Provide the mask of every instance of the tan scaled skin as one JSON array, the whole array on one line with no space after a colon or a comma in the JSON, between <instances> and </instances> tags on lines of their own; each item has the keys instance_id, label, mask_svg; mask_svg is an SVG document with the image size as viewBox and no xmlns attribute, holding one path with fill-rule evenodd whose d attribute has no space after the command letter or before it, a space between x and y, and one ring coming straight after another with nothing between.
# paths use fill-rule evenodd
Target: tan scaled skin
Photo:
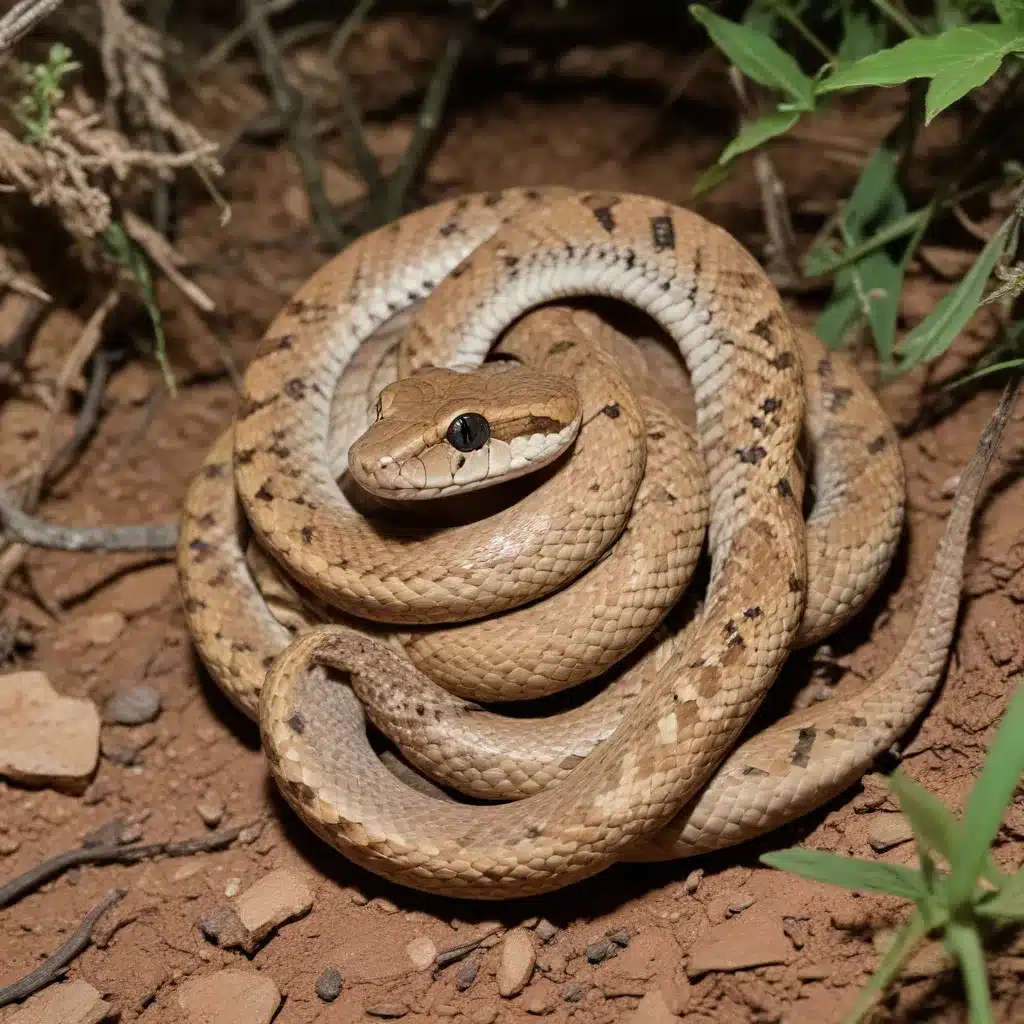
<instances>
[{"instance_id":1,"label":"tan scaled skin","mask_svg":"<svg viewBox=\"0 0 1024 1024\"><path fill-rule=\"evenodd\" d=\"M478 362L499 329L537 301L592 292L627 299L651 314L678 343L694 382L699 437L711 481L712 582L707 609L690 646L670 659L615 732L556 786L508 807L417 810L414 796L363 758L362 715L349 689L297 670L312 656L323 656L380 685L398 675L397 653L358 633L333 631L301 637L275 665L263 691L261 722L271 768L288 799L319 834L361 863L416 887L482 898L500 898L557 888L643 849L638 837L655 835L694 796L732 744L805 628L805 570L809 541L799 513L796 440L804 420L800 351L776 295L753 260L727 235L694 215L645 197L514 194L440 205L363 240L314 277L272 329L247 379L247 414L235 428L236 481L259 540L323 597L354 608L353 591L378 586L360 558L349 559L333 509L338 493L325 458L330 399L341 371L390 308L412 298L411 280L428 292L466 253L436 257L464 229L475 245L513 217L429 297L404 350L404 369ZM238 533L233 497L203 512L204 489L228 470L230 439L222 439L190 494L180 560L190 624L216 677L250 713L267 665L289 636L263 604L240 630L227 609L256 588L237 564L205 578L203 566ZM823 549L825 617L838 622L873 589L878 543L857 561L867 531L878 526L878 505L865 500L856 542ZM346 555L331 554L328 571L290 538L305 527L330 532ZM892 460L891 428L872 417L854 425L874 462ZM410 601L399 592L393 610L377 588L362 614L385 621L409 622ZM853 396L829 379L836 361L822 360L816 368L839 424ZM800 767L820 767L821 758L801 732ZM369 290L371 311L352 314L361 285ZM459 587L467 580L448 577L427 582ZM877 742L877 727L860 739Z\"/></svg>"}]
</instances>

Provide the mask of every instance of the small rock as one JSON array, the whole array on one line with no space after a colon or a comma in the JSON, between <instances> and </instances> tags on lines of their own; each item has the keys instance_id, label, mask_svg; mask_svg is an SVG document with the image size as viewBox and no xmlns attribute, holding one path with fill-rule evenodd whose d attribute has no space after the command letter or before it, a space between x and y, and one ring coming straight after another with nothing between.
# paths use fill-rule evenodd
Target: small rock
<instances>
[{"instance_id":1,"label":"small rock","mask_svg":"<svg viewBox=\"0 0 1024 1024\"><path fill-rule=\"evenodd\" d=\"M199 926L204 936L218 946L225 948L238 948L244 946L248 938L248 934L233 908L225 906L217 906L199 921Z\"/></svg>"},{"instance_id":2,"label":"small rock","mask_svg":"<svg viewBox=\"0 0 1024 1024\"><path fill-rule=\"evenodd\" d=\"M153 687L141 684L121 688L104 703L103 718L106 723L128 726L137 726L153 721L160 713L162 702L160 693Z\"/></svg>"},{"instance_id":3,"label":"small rock","mask_svg":"<svg viewBox=\"0 0 1024 1024\"><path fill-rule=\"evenodd\" d=\"M982 619L978 625L978 631L984 645L987 649L992 660L995 664L1000 666L1008 664L1013 658L1015 653L1015 645L1011 633L1005 629L1001 629L993 619Z\"/></svg>"},{"instance_id":4,"label":"small rock","mask_svg":"<svg viewBox=\"0 0 1024 1024\"><path fill-rule=\"evenodd\" d=\"M960 474L955 474L946 478L941 485L940 490L942 497L947 498L952 498L955 494L960 482Z\"/></svg>"},{"instance_id":5,"label":"small rock","mask_svg":"<svg viewBox=\"0 0 1024 1024\"><path fill-rule=\"evenodd\" d=\"M50 985L24 1003L12 1016L5 1018L5 1024L97 1024L109 1014L111 1006L94 987L83 980Z\"/></svg>"},{"instance_id":6,"label":"small rock","mask_svg":"<svg viewBox=\"0 0 1024 1024\"><path fill-rule=\"evenodd\" d=\"M755 899L750 897L742 897L729 903L726 909L729 915L737 915L750 908L755 903Z\"/></svg>"},{"instance_id":7,"label":"small rock","mask_svg":"<svg viewBox=\"0 0 1024 1024\"><path fill-rule=\"evenodd\" d=\"M586 958L589 963L596 965L601 963L607 959L614 951L612 943L603 939L590 943L586 948Z\"/></svg>"},{"instance_id":8,"label":"small rock","mask_svg":"<svg viewBox=\"0 0 1024 1024\"><path fill-rule=\"evenodd\" d=\"M458 991L466 991L474 984L479 970L479 961L475 958L466 961L460 965L455 975L455 983Z\"/></svg>"},{"instance_id":9,"label":"small rock","mask_svg":"<svg viewBox=\"0 0 1024 1024\"><path fill-rule=\"evenodd\" d=\"M703 869L695 869L689 872L683 884L686 893L692 895L696 892L704 873Z\"/></svg>"},{"instance_id":10,"label":"small rock","mask_svg":"<svg viewBox=\"0 0 1024 1024\"><path fill-rule=\"evenodd\" d=\"M796 978L802 982L811 982L823 980L829 977L833 971L828 965L822 964L810 964L799 968L796 972Z\"/></svg>"},{"instance_id":11,"label":"small rock","mask_svg":"<svg viewBox=\"0 0 1024 1024\"><path fill-rule=\"evenodd\" d=\"M655 989L646 993L641 999L635 1011L629 1019L631 1024L678 1024L676 1016L670 1009L666 998L662 991Z\"/></svg>"},{"instance_id":12,"label":"small rock","mask_svg":"<svg viewBox=\"0 0 1024 1024\"><path fill-rule=\"evenodd\" d=\"M608 938L617 946L621 948L627 948L630 943L630 936L625 930L612 930L606 933Z\"/></svg>"},{"instance_id":13,"label":"small rock","mask_svg":"<svg viewBox=\"0 0 1024 1024\"><path fill-rule=\"evenodd\" d=\"M535 932L542 943L548 943L558 933L558 928L545 918L540 919L535 928Z\"/></svg>"},{"instance_id":14,"label":"small rock","mask_svg":"<svg viewBox=\"0 0 1024 1024\"><path fill-rule=\"evenodd\" d=\"M585 990L584 986L579 983L568 983L562 989L562 997L566 1002L573 1003L577 1003L582 1000Z\"/></svg>"},{"instance_id":15,"label":"small rock","mask_svg":"<svg viewBox=\"0 0 1024 1024\"><path fill-rule=\"evenodd\" d=\"M485 1005L474 1009L469 1017L473 1024L492 1024L498 1018L498 1010L496 1006L492 1005Z\"/></svg>"},{"instance_id":16,"label":"small rock","mask_svg":"<svg viewBox=\"0 0 1024 1024\"><path fill-rule=\"evenodd\" d=\"M8 856L14 854L20 847L20 841L8 834L0 834L0 856Z\"/></svg>"},{"instance_id":17,"label":"small rock","mask_svg":"<svg viewBox=\"0 0 1024 1024\"><path fill-rule=\"evenodd\" d=\"M868 841L870 845L877 853L893 848L913 839L913 831L910 825L901 814L883 814L874 818L868 832Z\"/></svg>"},{"instance_id":18,"label":"small rock","mask_svg":"<svg viewBox=\"0 0 1024 1024\"><path fill-rule=\"evenodd\" d=\"M112 795L114 791L110 782L102 779L94 779L86 788L82 795L82 802L88 806L94 806L104 801L108 796Z\"/></svg>"},{"instance_id":19,"label":"small rock","mask_svg":"<svg viewBox=\"0 0 1024 1024\"><path fill-rule=\"evenodd\" d=\"M78 635L84 637L87 643L94 646L104 646L108 645L118 638L126 626L126 619L120 612L112 611L89 616L75 624Z\"/></svg>"},{"instance_id":20,"label":"small rock","mask_svg":"<svg viewBox=\"0 0 1024 1024\"><path fill-rule=\"evenodd\" d=\"M341 974L337 967L329 966L322 971L315 982L315 993L324 1003L330 1003L339 997L343 987L343 982Z\"/></svg>"},{"instance_id":21,"label":"small rock","mask_svg":"<svg viewBox=\"0 0 1024 1024\"><path fill-rule=\"evenodd\" d=\"M505 998L511 998L520 993L529 981L535 967L536 959L534 948L528 933L520 929L513 929L505 935L502 947L501 958L497 974L498 993Z\"/></svg>"},{"instance_id":22,"label":"small rock","mask_svg":"<svg viewBox=\"0 0 1024 1024\"><path fill-rule=\"evenodd\" d=\"M437 953L437 948L434 942L426 936L417 936L406 945L406 953L417 970L424 971L433 966Z\"/></svg>"},{"instance_id":23,"label":"small rock","mask_svg":"<svg viewBox=\"0 0 1024 1024\"><path fill-rule=\"evenodd\" d=\"M281 1002L280 992L274 981L265 972L228 968L206 976L186 980L177 988L177 1002L189 1020L197 1024L269 1024Z\"/></svg>"},{"instance_id":24,"label":"small rock","mask_svg":"<svg viewBox=\"0 0 1024 1024\"><path fill-rule=\"evenodd\" d=\"M730 919L714 927L700 937L691 949L687 970L688 976L692 979L712 971L733 971L771 964L786 964L793 956L792 945L777 920L754 914Z\"/></svg>"},{"instance_id":25,"label":"small rock","mask_svg":"<svg viewBox=\"0 0 1024 1024\"><path fill-rule=\"evenodd\" d=\"M196 805L197 812L206 826L214 829L223 819L225 811L224 801L216 791L210 789Z\"/></svg>"},{"instance_id":26,"label":"small rock","mask_svg":"<svg viewBox=\"0 0 1024 1024\"><path fill-rule=\"evenodd\" d=\"M302 917L311 909L313 902L313 891L299 874L286 868L280 868L269 873L235 899L235 911L250 936L244 948L251 953L263 939L283 923Z\"/></svg>"},{"instance_id":27,"label":"small rock","mask_svg":"<svg viewBox=\"0 0 1024 1024\"><path fill-rule=\"evenodd\" d=\"M441 1004L433 1007L433 1012L438 1016L445 1018L452 1018L457 1016L460 1012L456 1007L449 1004Z\"/></svg>"},{"instance_id":28,"label":"small rock","mask_svg":"<svg viewBox=\"0 0 1024 1024\"><path fill-rule=\"evenodd\" d=\"M224 894L227 898L232 899L236 897L240 891L241 887L241 881L238 877L233 877L228 879L224 890Z\"/></svg>"},{"instance_id":29,"label":"small rock","mask_svg":"<svg viewBox=\"0 0 1024 1024\"><path fill-rule=\"evenodd\" d=\"M405 1003L389 1003L387 1004L375 1004L364 1009L367 1015L383 1019L398 1019L408 1014L409 1008Z\"/></svg>"},{"instance_id":30,"label":"small rock","mask_svg":"<svg viewBox=\"0 0 1024 1024\"><path fill-rule=\"evenodd\" d=\"M397 914L400 908L392 901L383 897L378 897L373 901L375 906L384 913L391 914Z\"/></svg>"},{"instance_id":31,"label":"small rock","mask_svg":"<svg viewBox=\"0 0 1024 1024\"><path fill-rule=\"evenodd\" d=\"M35 785L48 785L79 790L84 789L97 766L99 755L100 721L95 705L90 700L61 696L52 687L46 675L36 671L8 673L0 678L0 773L15 781Z\"/></svg>"},{"instance_id":32,"label":"small rock","mask_svg":"<svg viewBox=\"0 0 1024 1024\"><path fill-rule=\"evenodd\" d=\"M548 1015L554 1011L558 1002L557 994L548 982L544 982L542 987L535 988L525 995L521 1003L522 1008L529 1014L536 1016Z\"/></svg>"}]
</instances>

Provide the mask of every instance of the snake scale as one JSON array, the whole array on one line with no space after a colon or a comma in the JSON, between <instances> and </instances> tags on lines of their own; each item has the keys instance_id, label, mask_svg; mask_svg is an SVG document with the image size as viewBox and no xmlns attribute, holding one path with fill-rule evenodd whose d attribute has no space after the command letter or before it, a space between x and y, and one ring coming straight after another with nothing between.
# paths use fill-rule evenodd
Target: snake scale
<instances>
[{"instance_id":1,"label":"snake scale","mask_svg":"<svg viewBox=\"0 0 1024 1024\"><path fill-rule=\"evenodd\" d=\"M888 569L904 521L904 480L894 432L866 385L844 361L792 325L769 278L737 240L698 215L652 197L551 188L470 196L435 204L361 238L311 277L270 325L245 376L241 412L209 452L186 497L178 561L187 622L211 674L236 705L259 722L268 767L287 800L313 831L360 866L413 888L481 900L519 897L564 887L621 860L673 859L739 842L805 814L852 784L920 715L941 679L954 630L973 506L1008 413L993 420L966 470L911 633L893 664L865 689L786 717L737 746L741 733L794 649L831 633L861 609ZM594 296L622 301L650 317L679 351L691 384L695 436L660 388L644 386L619 333L565 302ZM589 703L551 717L508 719L476 704L549 694L603 674L611 665L613 678ZM409 525L416 513L515 487L533 469L540 482L476 521ZM670 613L694 571L706 526L710 571L703 607L676 636L644 644ZM427 778L495 804L462 803L403 766L385 767L366 735L368 717ZM374 341L383 324L420 306L391 349ZM802 435L810 452L812 508L805 522ZM642 540L644 522L662 527L661 541ZM502 332L499 363L484 362Z\"/></svg>"}]
</instances>

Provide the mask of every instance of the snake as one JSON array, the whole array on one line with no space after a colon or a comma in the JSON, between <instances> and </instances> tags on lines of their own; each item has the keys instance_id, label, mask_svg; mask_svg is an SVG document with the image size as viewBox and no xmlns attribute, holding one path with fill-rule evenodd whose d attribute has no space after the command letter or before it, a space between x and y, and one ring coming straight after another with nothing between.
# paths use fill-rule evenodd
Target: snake
<instances>
[{"instance_id":1,"label":"snake","mask_svg":"<svg viewBox=\"0 0 1024 1024\"><path fill-rule=\"evenodd\" d=\"M406 216L361 238L310 277L268 328L244 377L243 404L189 486L177 558L187 624L203 660L228 698L259 723L266 763L281 792L305 824L350 861L411 888L472 899L510 899L561 889L623 860L673 859L721 848L784 825L841 793L908 729L934 695L946 664L958 610L972 510L1008 412L991 422L961 484L912 630L892 665L858 693L795 713L738 742L793 650L827 636L863 608L889 568L904 522L904 476L894 430L861 377L807 332L796 330L756 259L726 231L693 212L650 196L554 187L457 197ZM468 634L561 601L557 620L570 630L573 595L582 595L630 530L648 464L663 493L662 474L676 470L683 507L673 601L692 573L696 537L706 521L709 568L704 605L676 640L642 656L578 715L501 723L468 693L450 692L420 669L457 660ZM676 346L691 381L696 428L691 449L684 428L653 395L631 399L590 320L556 306L573 298L612 298L646 314ZM517 502L476 522L447 527L365 518L339 483L341 463L385 509L447 500L537 469L546 479ZM367 716L387 734L416 769L448 788L497 803L468 803L383 765L365 733ZM570 680L535 668L510 681L520 697L599 677L609 663L641 646L633 636ZM303 595L324 621L288 628L259 584L254 565ZM383 381L370 339L390 319L420 304L397 345L397 381ZM366 403L357 397L382 386L368 426L357 437L332 446L331 423L348 417L356 434ZM592 368L601 388L617 387L614 402L582 398L577 384ZM495 339L507 331L512 365L484 370ZM813 508L805 521L802 436L812 453ZM484 699L508 699L500 671L484 671ZM423 635L443 638L416 666L410 655ZM669 610L646 611L644 629L655 629ZM577 613L595 612L593 598L576 597ZM571 495L565 481L582 476L583 495ZM680 443L666 459L658 442Z\"/></svg>"}]
</instances>

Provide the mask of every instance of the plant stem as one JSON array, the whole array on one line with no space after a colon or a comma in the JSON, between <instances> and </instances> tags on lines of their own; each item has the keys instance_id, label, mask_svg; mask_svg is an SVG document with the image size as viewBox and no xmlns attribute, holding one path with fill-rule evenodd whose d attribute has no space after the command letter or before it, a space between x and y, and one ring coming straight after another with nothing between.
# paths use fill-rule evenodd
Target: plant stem
<instances>
[{"instance_id":1,"label":"plant stem","mask_svg":"<svg viewBox=\"0 0 1024 1024\"><path fill-rule=\"evenodd\" d=\"M921 33L905 13L896 8L889 0L870 0L881 13L904 31L908 37L914 38L919 37Z\"/></svg>"},{"instance_id":2,"label":"plant stem","mask_svg":"<svg viewBox=\"0 0 1024 1024\"><path fill-rule=\"evenodd\" d=\"M964 982L971 1024L993 1024L993 1018L983 950L978 932L973 926L952 922L946 932L946 940L949 947L958 959Z\"/></svg>"},{"instance_id":3,"label":"plant stem","mask_svg":"<svg viewBox=\"0 0 1024 1024\"><path fill-rule=\"evenodd\" d=\"M784 0L769 0L771 7L781 18L787 22L830 63L835 63L836 55L805 25L800 17L792 11Z\"/></svg>"}]
</instances>

